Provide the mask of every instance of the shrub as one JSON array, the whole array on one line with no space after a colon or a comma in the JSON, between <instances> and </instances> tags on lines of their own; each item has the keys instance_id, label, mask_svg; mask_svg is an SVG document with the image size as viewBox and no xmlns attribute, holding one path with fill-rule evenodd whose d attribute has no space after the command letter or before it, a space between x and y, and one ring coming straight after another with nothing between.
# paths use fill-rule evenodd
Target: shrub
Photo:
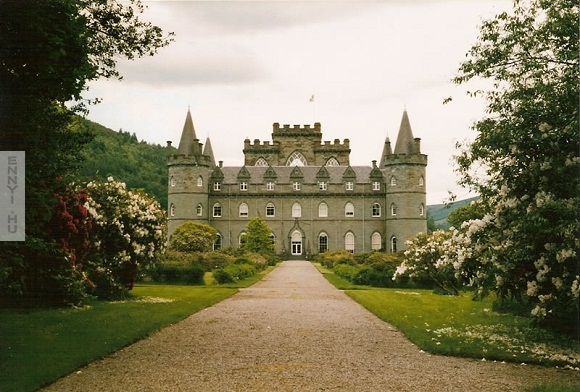
<instances>
[{"instance_id":1,"label":"shrub","mask_svg":"<svg viewBox=\"0 0 580 392\"><path fill-rule=\"evenodd\" d=\"M218 268L213 272L213 276L216 282L219 284L233 283L234 282L234 278L226 271L222 268Z\"/></svg>"},{"instance_id":2,"label":"shrub","mask_svg":"<svg viewBox=\"0 0 580 392\"><path fill-rule=\"evenodd\" d=\"M200 285L204 284L203 278L204 276L204 270L200 267L196 265L184 265L178 262L173 261L169 261L157 265L151 276L155 282L174 283L183 283L195 285Z\"/></svg>"},{"instance_id":3,"label":"shrub","mask_svg":"<svg viewBox=\"0 0 580 392\"><path fill-rule=\"evenodd\" d=\"M338 264L333 269L335 274L351 282L353 282L355 277L359 271L360 267L348 264Z\"/></svg>"}]
</instances>

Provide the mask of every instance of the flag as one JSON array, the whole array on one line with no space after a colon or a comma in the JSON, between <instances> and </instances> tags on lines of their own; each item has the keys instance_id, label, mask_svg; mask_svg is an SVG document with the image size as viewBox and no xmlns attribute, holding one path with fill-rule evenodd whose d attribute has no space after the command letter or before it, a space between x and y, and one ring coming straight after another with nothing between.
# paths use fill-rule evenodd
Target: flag
<instances>
[{"instance_id":1,"label":"flag","mask_svg":"<svg viewBox=\"0 0 580 392\"><path fill-rule=\"evenodd\" d=\"M314 102L314 94L312 94L309 100L310 102Z\"/></svg>"}]
</instances>

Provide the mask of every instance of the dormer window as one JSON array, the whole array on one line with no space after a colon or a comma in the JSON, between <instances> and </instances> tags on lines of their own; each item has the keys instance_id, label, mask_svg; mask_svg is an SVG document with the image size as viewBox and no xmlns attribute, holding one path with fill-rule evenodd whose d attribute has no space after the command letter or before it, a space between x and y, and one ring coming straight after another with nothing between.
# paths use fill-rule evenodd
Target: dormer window
<instances>
[{"instance_id":1,"label":"dormer window","mask_svg":"<svg viewBox=\"0 0 580 392\"><path fill-rule=\"evenodd\" d=\"M301 183L299 182L294 182L293 185L293 190L296 191L300 191L301 187Z\"/></svg>"},{"instance_id":2,"label":"dormer window","mask_svg":"<svg viewBox=\"0 0 580 392\"><path fill-rule=\"evenodd\" d=\"M327 182L322 181L318 183L319 187L319 190L323 190L323 191L327 190Z\"/></svg>"},{"instance_id":3,"label":"dormer window","mask_svg":"<svg viewBox=\"0 0 580 392\"><path fill-rule=\"evenodd\" d=\"M381 188L380 183L379 181L375 181L372 183L372 187L373 191L379 191Z\"/></svg>"},{"instance_id":4,"label":"dormer window","mask_svg":"<svg viewBox=\"0 0 580 392\"><path fill-rule=\"evenodd\" d=\"M352 181L347 181L345 184L345 190L350 191L352 191L354 189L354 185Z\"/></svg>"},{"instance_id":5,"label":"dormer window","mask_svg":"<svg viewBox=\"0 0 580 392\"><path fill-rule=\"evenodd\" d=\"M213 186L213 190L216 191L221 191L221 182L214 182Z\"/></svg>"},{"instance_id":6,"label":"dormer window","mask_svg":"<svg viewBox=\"0 0 580 392\"><path fill-rule=\"evenodd\" d=\"M269 191L273 191L275 187L274 182L270 181L266 183L266 189Z\"/></svg>"},{"instance_id":7,"label":"dormer window","mask_svg":"<svg viewBox=\"0 0 580 392\"><path fill-rule=\"evenodd\" d=\"M240 191L246 191L248 190L248 186L247 182L242 182L238 185L240 186Z\"/></svg>"}]
</instances>

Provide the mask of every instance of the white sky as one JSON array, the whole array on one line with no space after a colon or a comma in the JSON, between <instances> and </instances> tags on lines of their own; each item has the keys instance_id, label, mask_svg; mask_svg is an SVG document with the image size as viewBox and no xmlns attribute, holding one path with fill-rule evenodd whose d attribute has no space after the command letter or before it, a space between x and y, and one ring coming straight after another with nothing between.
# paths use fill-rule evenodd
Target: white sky
<instances>
[{"instance_id":1,"label":"white sky","mask_svg":"<svg viewBox=\"0 0 580 392\"><path fill-rule=\"evenodd\" d=\"M379 161L385 137L389 136L394 145L403 110L407 109L414 135L422 139L422 152L430 156L427 171L427 204L440 204L452 190L460 199L471 196L458 186L452 158L455 153L455 142L476 137L469 125L484 115L485 101L467 97L465 92L474 86L455 86L450 81L470 47L476 42L481 21L511 7L511 0L385 0L371 2L337 1L224 1L210 2L188 1L143 1L148 7L142 18L176 34L175 42L160 51L156 56L118 63L123 81L105 80L92 83L86 97L100 97L105 101L91 108L88 118L112 129L135 132L139 140L165 145L168 139L178 144L187 110L190 105L197 136L203 142L210 136L216 160L222 160L226 166L241 166L243 162L243 140L271 140L272 124L322 124L323 140L350 139L351 165L371 165L372 160ZM454 101L444 106L443 99L452 96ZM314 94L314 103L308 100Z\"/></svg>"}]
</instances>

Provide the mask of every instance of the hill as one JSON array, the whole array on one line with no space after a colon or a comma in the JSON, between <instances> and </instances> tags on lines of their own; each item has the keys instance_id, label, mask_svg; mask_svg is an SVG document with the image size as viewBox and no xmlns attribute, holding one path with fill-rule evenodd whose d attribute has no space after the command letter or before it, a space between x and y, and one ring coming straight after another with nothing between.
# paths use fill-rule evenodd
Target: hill
<instances>
[{"instance_id":1,"label":"hill","mask_svg":"<svg viewBox=\"0 0 580 392\"><path fill-rule=\"evenodd\" d=\"M451 226L447 221L447 217L449 213L460 207L467 205L473 201L477 200L479 197L478 196L470 198L453 202L449 204L444 204L428 205L427 210L428 216L434 221L436 226L441 229L447 229Z\"/></svg>"},{"instance_id":2,"label":"hill","mask_svg":"<svg viewBox=\"0 0 580 392\"><path fill-rule=\"evenodd\" d=\"M109 176L126 183L129 189L143 189L149 195L158 200L163 208L167 210L167 182L166 149L160 145L149 144L144 141L138 141L136 135L121 130L117 132L89 120L83 119L82 123L96 136L83 150L86 160L80 169L80 177L81 181L100 180L106 180Z\"/></svg>"}]
</instances>

